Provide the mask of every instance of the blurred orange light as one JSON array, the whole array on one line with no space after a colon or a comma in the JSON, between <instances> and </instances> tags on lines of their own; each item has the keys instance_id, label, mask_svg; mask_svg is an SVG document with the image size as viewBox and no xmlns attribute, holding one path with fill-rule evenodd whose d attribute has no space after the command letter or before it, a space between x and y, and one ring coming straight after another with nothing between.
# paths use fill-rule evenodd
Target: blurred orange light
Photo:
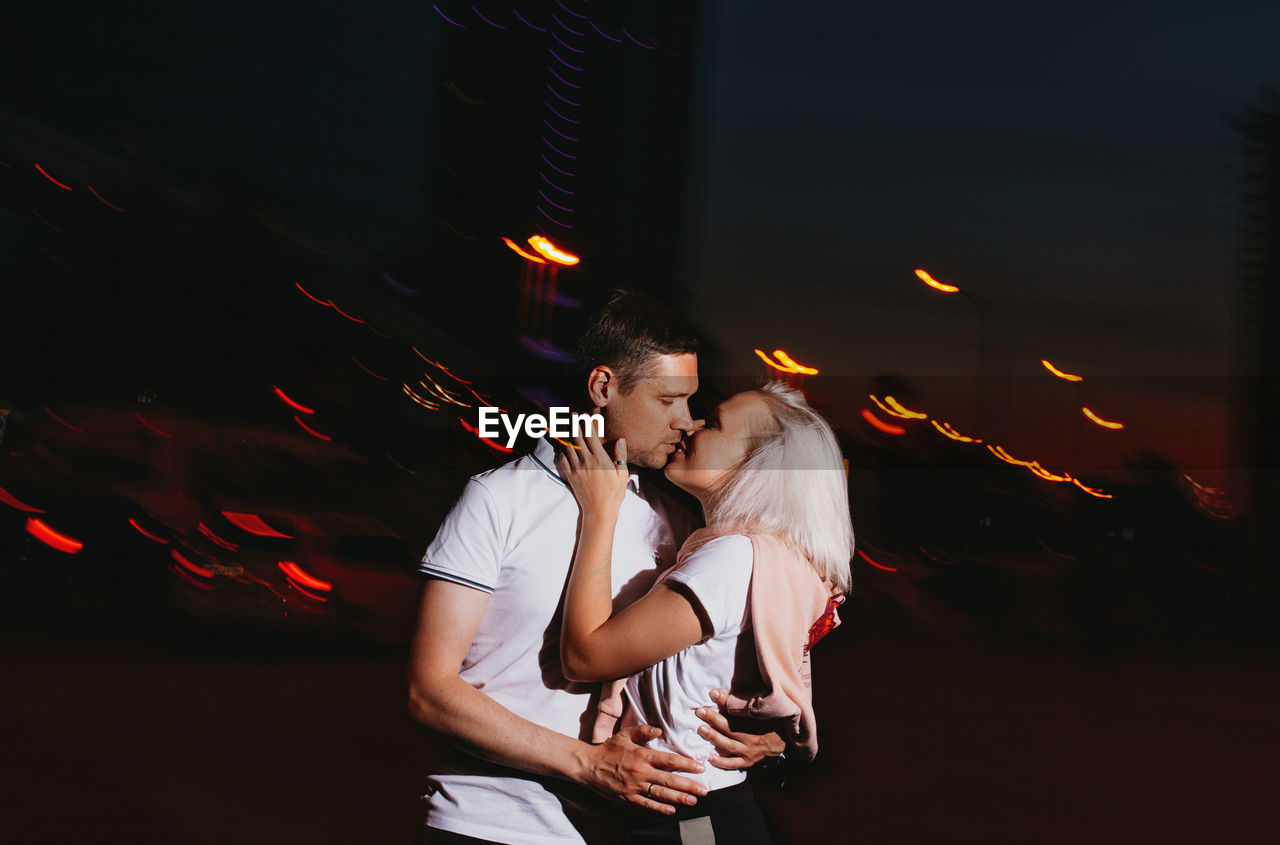
<instances>
[{"instance_id":1,"label":"blurred orange light","mask_svg":"<svg viewBox=\"0 0 1280 845\"><path fill-rule=\"evenodd\" d=\"M304 586L329 592L334 587L331 583L323 581L305 572L294 561L279 561L278 566L291 580L295 580Z\"/></svg>"},{"instance_id":2,"label":"blurred orange light","mask_svg":"<svg viewBox=\"0 0 1280 845\"><path fill-rule=\"evenodd\" d=\"M304 406L287 396L279 387L273 385L272 389L275 394L279 398L287 405L298 412L310 415L316 412L312 409Z\"/></svg>"},{"instance_id":3,"label":"blurred orange light","mask_svg":"<svg viewBox=\"0 0 1280 845\"><path fill-rule=\"evenodd\" d=\"M429 401L415 393L407 384L402 384L402 391L418 404L429 409L434 410L439 409L439 405Z\"/></svg>"},{"instance_id":4,"label":"blurred orange light","mask_svg":"<svg viewBox=\"0 0 1280 845\"><path fill-rule=\"evenodd\" d=\"M1041 359L1042 365L1050 372L1054 375L1067 381L1078 382L1082 381L1083 377L1078 375L1067 373L1058 369L1046 359Z\"/></svg>"},{"instance_id":5,"label":"blurred orange light","mask_svg":"<svg viewBox=\"0 0 1280 845\"><path fill-rule=\"evenodd\" d=\"M794 373L794 371L785 366L778 363L771 359L760 349L754 349L755 354L770 367L785 373Z\"/></svg>"},{"instance_id":6,"label":"blurred orange light","mask_svg":"<svg viewBox=\"0 0 1280 845\"><path fill-rule=\"evenodd\" d=\"M256 514L222 511L222 515L235 526L248 533L260 536L293 539L291 535L287 535L272 528Z\"/></svg>"},{"instance_id":7,"label":"blurred orange light","mask_svg":"<svg viewBox=\"0 0 1280 845\"><path fill-rule=\"evenodd\" d=\"M922 269L916 269L914 272L921 281L933 288L942 292L949 293L959 292L959 288L952 285L943 283L933 278L929 273Z\"/></svg>"},{"instance_id":8,"label":"blurred orange light","mask_svg":"<svg viewBox=\"0 0 1280 845\"><path fill-rule=\"evenodd\" d=\"M886 434L897 436L903 435L907 431L903 427L891 424L879 419L868 409L864 408L861 413L864 419L871 425L878 430Z\"/></svg>"},{"instance_id":9,"label":"blurred orange light","mask_svg":"<svg viewBox=\"0 0 1280 845\"><path fill-rule=\"evenodd\" d=\"M1052 473L1045 469L1037 461L1032 461L1027 465L1031 472L1042 479L1055 482L1069 482L1073 480L1071 476L1065 474L1061 476Z\"/></svg>"},{"instance_id":10,"label":"blurred orange light","mask_svg":"<svg viewBox=\"0 0 1280 845\"><path fill-rule=\"evenodd\" d=\"M507 237L503 237L502 240L507 246L519 255L527 260L537 263L543 264L547 263L545 259L525 251L518 244Z\"/></svg>"},{"instance_id":11,"label":"blurred orange light","mask_svg":"<svg viewBox=\"0 0 1280 845\"><path fill-rule=\"evenodd\" d=\"M981 440L966 436L959 433L951 426L947 422L940 423L936 420L929 420L938 432L947 437L958 442L971 443L981 443Z\"/></svg>"},{"instance_id":12,"label":"blurred orange light","mask_svg":"<svg viewBox=\"0 0 1280 845\"><path fill-rule=\"evenodd\" d=\"M1084 415L1101 427L1107 428L1113 430L1123 429L1124 425L1119 422L1105 420L1097 415L1087 407L1082 407L1082 411Z\"/></svg>"},{"instance_id":13,"label":"blurred orange light","mask_svg":"<svg viewBox=\"0 0 1280 845\"><path fill-rule=\"evenodd\" d=\"M29 513L44 513L45 511L25 503L18 499L7 491L0 487L0 501L16 509Z\"/></svg>"},{"instance_id":14,"label":"blurred orange light","mask_svg":"<svg viewBox=\"0 0 1280 845\"><path fill-rule=\"evenodd\" d=\"M40 541L51 547L69 554L75 554L82 550L83 546L82 542L53 530L41 520L33 517L26 520L26 531Z\"/></svg>"},{"instance_id":15,"label":"blurred orange light","mask_svg":"<svg viewBox=\"0 0 1280 845\"><path fill-rule=\"evenodd\" d=\"M1109 499L1114 498L1114 494L1108 494L1103 492L1098 488L1093 488L1085 485L1078 480L1073 478L1072 482L1082 490L1087 493L1095 497Z\"/></svg>"},{"instance_id":16,"label":"blurred orange light","mask_svg":"<svg viewBox=\"0 0 1280 845\"><path fill-rule=\"evenodd\" d=\"M581 260L578 256L561 249L544 236L540 235L535 235L528 238L528 242L533 249L549 261L565 266L577 265Z\"/></svg>"},{"instance_id":17,"label":"blurred orange light","mask_svg":"<svg viewBox=\"0 0 1280 845\"><path fill-rule=\"evenodd\" d=\"M815 375L819 373L818 369L799 364L789 357L786 352L777 348L774 352L774 357L795 373L805 375Z\"/></svg>"},{"instance_id":18,"label":"blurred orange light","mask_svg":"<svg viewBox=\"0 0 1280 845\"><path fill-rule=\"evenodd\" d=\"M988 449L999 459L1007 463L1020 466L1030 467L1033 462L1021 460L1013 457L1005 450L999 446L988 445Z\"/></svg>"},{"instance_id":19,"label":"blurred orange light","mask_svg":"<svg viewBox=\"0 0 1280 845\"><path fill-rule=\"evenodd\" d=\"M904 407L893 396L885 396L885 402L897 412L895 415L910 419L923 419L927 418L927 414L913 411Z\"/></svg>"},{"instance_id":20,"label":"blurred orange light","mask_svg":"<svg viewBox=\"0 0 1280 845\"><path fill-rule=\"evenodd\" d=\"M460 417L459 420L465 429L476 435L478 439L494 450L505 453L512 453L514 448L506 447L490 439L480 435L479 429L471 425L464 419Z\"/></svg>"}]
</instances>

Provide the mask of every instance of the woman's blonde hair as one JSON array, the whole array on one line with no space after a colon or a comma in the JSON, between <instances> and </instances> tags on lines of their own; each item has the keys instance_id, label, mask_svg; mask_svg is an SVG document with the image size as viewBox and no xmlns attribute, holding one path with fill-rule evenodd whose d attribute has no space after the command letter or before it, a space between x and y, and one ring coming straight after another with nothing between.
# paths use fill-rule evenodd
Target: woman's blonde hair
<instances>
[{"instance_id":1,"label":"woman's blonde hair","mask_svg":"<svg viewBox=\"0 0 1280 845\"><path fill-rule=\"evenodd\" d=\"M731 526L749 533L767 533L781 538L805 556L820 575L847 593L850 587L850 564L855 544L842 454L829 423L809 405L801 392L775 380L754 391L765 400L776 428L758 434L741 463L703 503L708 526Z\"/></svg>"}]
</instances>

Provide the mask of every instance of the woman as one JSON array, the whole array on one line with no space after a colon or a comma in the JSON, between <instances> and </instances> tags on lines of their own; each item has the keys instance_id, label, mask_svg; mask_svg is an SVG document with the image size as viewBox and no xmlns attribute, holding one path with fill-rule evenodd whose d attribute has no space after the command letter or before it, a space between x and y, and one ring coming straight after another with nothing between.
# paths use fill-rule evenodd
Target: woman
<instances>
[{"instance_id":1,"label":"woman","mask_svg":"<svg viewBox=\"0 0 1280 845\"><path fill-rule=\"evenodd\" d=\"M690 436L665 469L668 479L700 500L708 527L694 533L681 550L677 565L662 575L649 593L614 617L611 599L611 558L614 526L629 476L625 442L619 439L612 460L597 439L559 457L560 468L582 508L578 544L565 598L561 650L566 677L586 682L626 678L626 724L653 724L664 730L655 746L706 761L715 751L700 735L696 712L712 688L731 690L730 710L760 717L780 717L789 745L808 757L817 751L816 728L805 677L808 646L837 623L833 609L848 586L853 539L841 453L829 426L796 391L777 383L736 395L717 406L704 427ZM694 807L677 810L678 818L713 829L715 841L768 842L769 838L742 772L709 768L698 777L711 792ZM651 814L633 819L632 837L645 841L681 841L677 821ZM657 784L650 787L651 798L675 799ZM674 808L654 801L649 808L670 813ZM606 694L601 709L612 713Z\"/></svg>"}]
</instances>

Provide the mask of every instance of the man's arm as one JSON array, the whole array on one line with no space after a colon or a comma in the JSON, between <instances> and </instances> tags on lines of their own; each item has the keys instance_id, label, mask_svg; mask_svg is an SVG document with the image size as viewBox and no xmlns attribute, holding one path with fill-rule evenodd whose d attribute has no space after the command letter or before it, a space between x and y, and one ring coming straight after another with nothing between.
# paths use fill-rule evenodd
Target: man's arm
<instances>
[{"instance_id":1,"label":"man's arm","mask_svg":"<svg viewBox=\"0 0 1280 845\"><path fill-rule=\"evenodd\" d=\"M695 782L674 773L679 771L698 772L703 766L686 757L647 749L638 744L660 736L658 728L640 726L623 731L601 745L590 745L518 717L458 676L459 668L475 636L489 599L488 593L448 581L431 579L424 586L415 635L412 642L409 665L409 716L450 743L479 758L535 774L553 776L585 785L596 791L665 813L674 813L673 804L693 805L706 790Z\"/></svg>"}]
</instances>

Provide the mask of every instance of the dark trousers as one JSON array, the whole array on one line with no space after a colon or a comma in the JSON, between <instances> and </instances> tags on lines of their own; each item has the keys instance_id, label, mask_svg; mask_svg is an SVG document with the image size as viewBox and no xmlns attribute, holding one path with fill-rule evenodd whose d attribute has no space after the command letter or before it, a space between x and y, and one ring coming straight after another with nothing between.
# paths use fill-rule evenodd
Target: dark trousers
<instances>
[{"instance_id":1,"label":"dark trousers","mask_svg":"<svg viewBox=\"0 0 1280 845\"><path fill-rule=\"evenodd\" d=\"M774 845L748 781L739 784L710 792L693 807L678 807L674 816L661 816L645 811L645 815L634 814L626 822L627 842L641 845Z\"/></svg>"}]
</instances>

